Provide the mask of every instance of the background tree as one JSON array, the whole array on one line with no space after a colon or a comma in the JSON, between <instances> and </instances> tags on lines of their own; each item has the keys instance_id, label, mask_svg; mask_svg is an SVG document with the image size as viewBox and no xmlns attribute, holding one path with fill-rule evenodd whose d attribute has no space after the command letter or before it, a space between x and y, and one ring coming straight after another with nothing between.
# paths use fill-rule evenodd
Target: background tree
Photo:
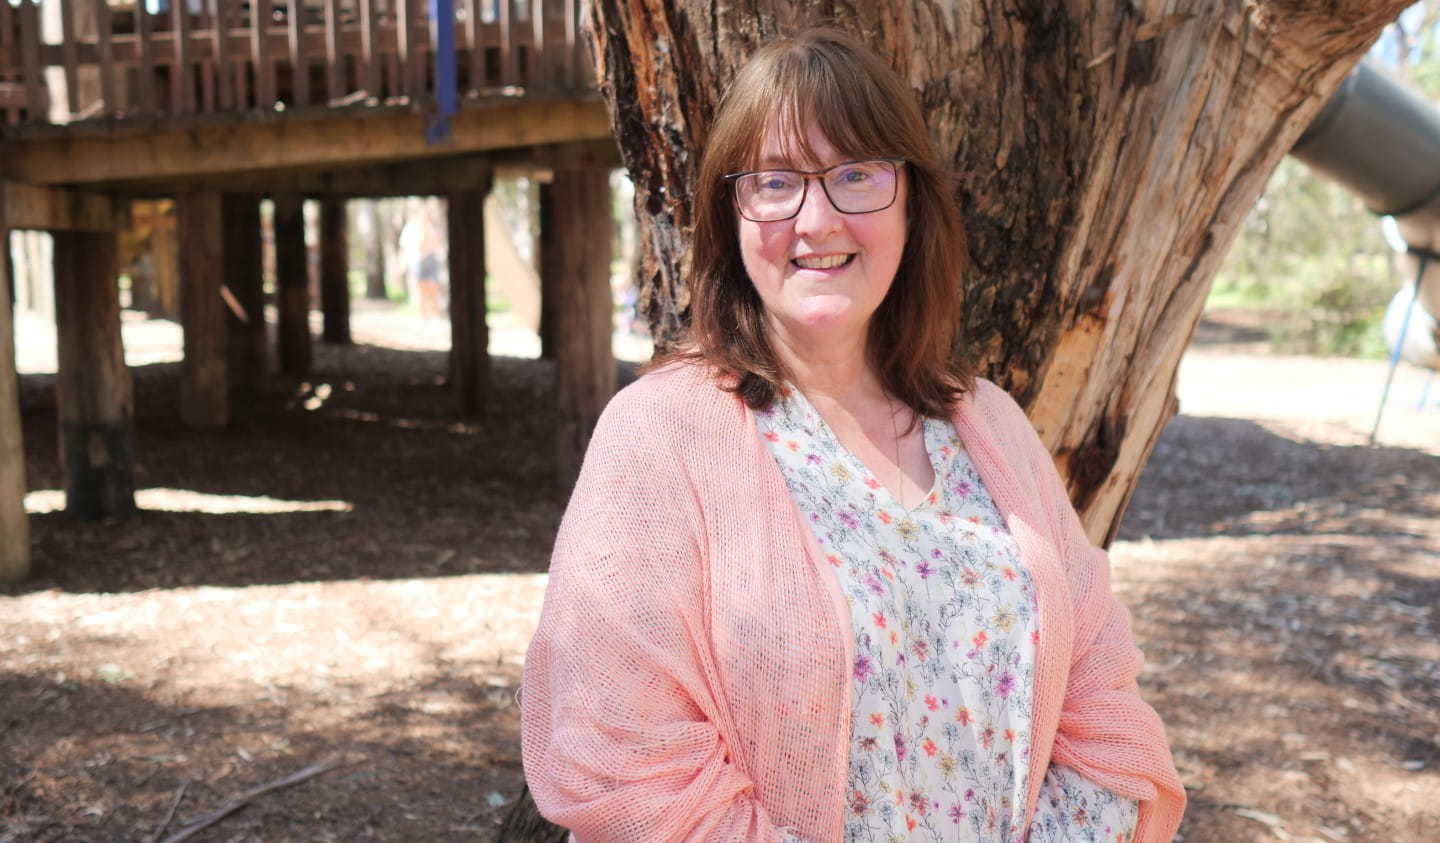
<instances>
[{"instance_id":1,"label":"background tree","mask_svg":"<svg viewBox=\"0 0 1440 843\"><path fill-rule=\"evenodd\" d=\"M1022 402L1054 455L1093 539L1108 542L1160 430L1177 409L1174 387L1178 362L1197 324L1211 279L1271 172L1326 99L1407 0L1167 0L1038 2L1034 0L889 0L801 3L784 0L594 0L590 17L597 67L623 157L636 186L642 305L660 344L675 339L688 303L682 261L694 176L718 96L754 48L777 34L822 21L853 31L889 60L917 90L940 153L954 163L974 262L964 286L963 351Z\"/></svg>"},{"instance_id":2,"label":"background tree","mask_svg":"<svg viewBox=\"0 0 1440 843\"><path fill-rule=\"evenodd\" d=\"M1377 218L1357 196L1289 156L1273 172L1263 194L1250 211L1217 276L1206 307L1240 307L1263 315L1262 324L1276 348L1303 353L1382 357L1386 351L1382 328L1385 308L1399 287L1413 280L1402 275ZM1432 100L1440 99L1440 0L1422 0L1411 5L1383 33L1366 58Z\"/></svg>"}]
</instances>

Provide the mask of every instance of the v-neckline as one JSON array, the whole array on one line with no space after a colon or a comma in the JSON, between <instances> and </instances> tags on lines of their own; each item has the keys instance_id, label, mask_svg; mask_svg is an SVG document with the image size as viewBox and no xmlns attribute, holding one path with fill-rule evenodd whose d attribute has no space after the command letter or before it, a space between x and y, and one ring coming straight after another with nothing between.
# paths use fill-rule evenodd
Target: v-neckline
<instances>
[{"instance_id":1,"label":"v-neckline","mask_svg":"<svg viewBox=\"0 0 1440 843\"><path fill-rule=\"evenodd\" d=\"M824 436L831 440L839 452L843 453L848 461L876 483L876 491L883 491L893 507L908 516L918 513L933 501L938 501L942 480L941 466L930 443L931 426L936 422L928 417L921 416L922 445L932 469L932 483L913 506L906 507L899 498L871 467L842 441L802 391L789 383L777 403L786 404L793 399L798 400L795 406L781 409L813 436Z\"/></svg>"}]
</instances>

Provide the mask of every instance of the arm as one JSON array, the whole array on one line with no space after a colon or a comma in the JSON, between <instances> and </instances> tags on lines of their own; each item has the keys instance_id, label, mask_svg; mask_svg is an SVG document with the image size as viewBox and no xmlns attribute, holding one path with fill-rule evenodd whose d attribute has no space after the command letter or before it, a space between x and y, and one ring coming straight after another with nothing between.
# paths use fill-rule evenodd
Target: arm
<instances>
[{"instance_id":1,"label":"arm","mask_svg":"<svg viewBox=\"0 0 1440 843\"><path fill-rule=\"evenodd\" d=\"M583 841L775 841L778 835L753 795L752 781L732 762L723 737L725 718L707 644L698 505L671 446L653 433L657 414L622 395L611 404L596 431L558 537L541 620L527 657L522 704L522 748L527 778L541 812Z\"/></svg>"}]
</instances>

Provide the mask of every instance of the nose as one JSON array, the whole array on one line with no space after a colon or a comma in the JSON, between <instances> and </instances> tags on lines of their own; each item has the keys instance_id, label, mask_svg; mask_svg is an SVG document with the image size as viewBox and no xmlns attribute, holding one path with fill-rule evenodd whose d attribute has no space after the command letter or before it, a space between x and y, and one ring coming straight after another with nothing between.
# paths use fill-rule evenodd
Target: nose
<instances>
[{"instance_id":1,"label":"nose","mask_svg":"<svg viewBox=\"0 0 1440 843\"><path fill-rule=\"evenodd\" d=\"M794 220L795 230L797 234L814 236L831 232L840 227L842 215L834 206L820 181L820 176L812 176L807 179L801 207Z\"/></svg>"}]
</instances>

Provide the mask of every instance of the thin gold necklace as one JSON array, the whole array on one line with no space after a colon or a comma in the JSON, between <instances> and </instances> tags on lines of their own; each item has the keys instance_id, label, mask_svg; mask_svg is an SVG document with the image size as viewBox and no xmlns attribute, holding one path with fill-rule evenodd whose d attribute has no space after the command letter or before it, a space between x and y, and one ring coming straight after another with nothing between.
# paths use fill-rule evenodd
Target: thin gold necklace
<instances>
[{"instance_id":1,"label":"thin gold necklace","mask_svg":"<svg viewBox=\"0 0 1440 843\"><path fill-rule=\"evenodd\" d=\"M898 498L902 511L906 509L904 492L905 475L900 462L901 447L896 420L897 411L896 411L893 398L886 392L887 403L891 411L890 418L895 450L895 463L899 473Z\"/></svg>"}]
</instances>

